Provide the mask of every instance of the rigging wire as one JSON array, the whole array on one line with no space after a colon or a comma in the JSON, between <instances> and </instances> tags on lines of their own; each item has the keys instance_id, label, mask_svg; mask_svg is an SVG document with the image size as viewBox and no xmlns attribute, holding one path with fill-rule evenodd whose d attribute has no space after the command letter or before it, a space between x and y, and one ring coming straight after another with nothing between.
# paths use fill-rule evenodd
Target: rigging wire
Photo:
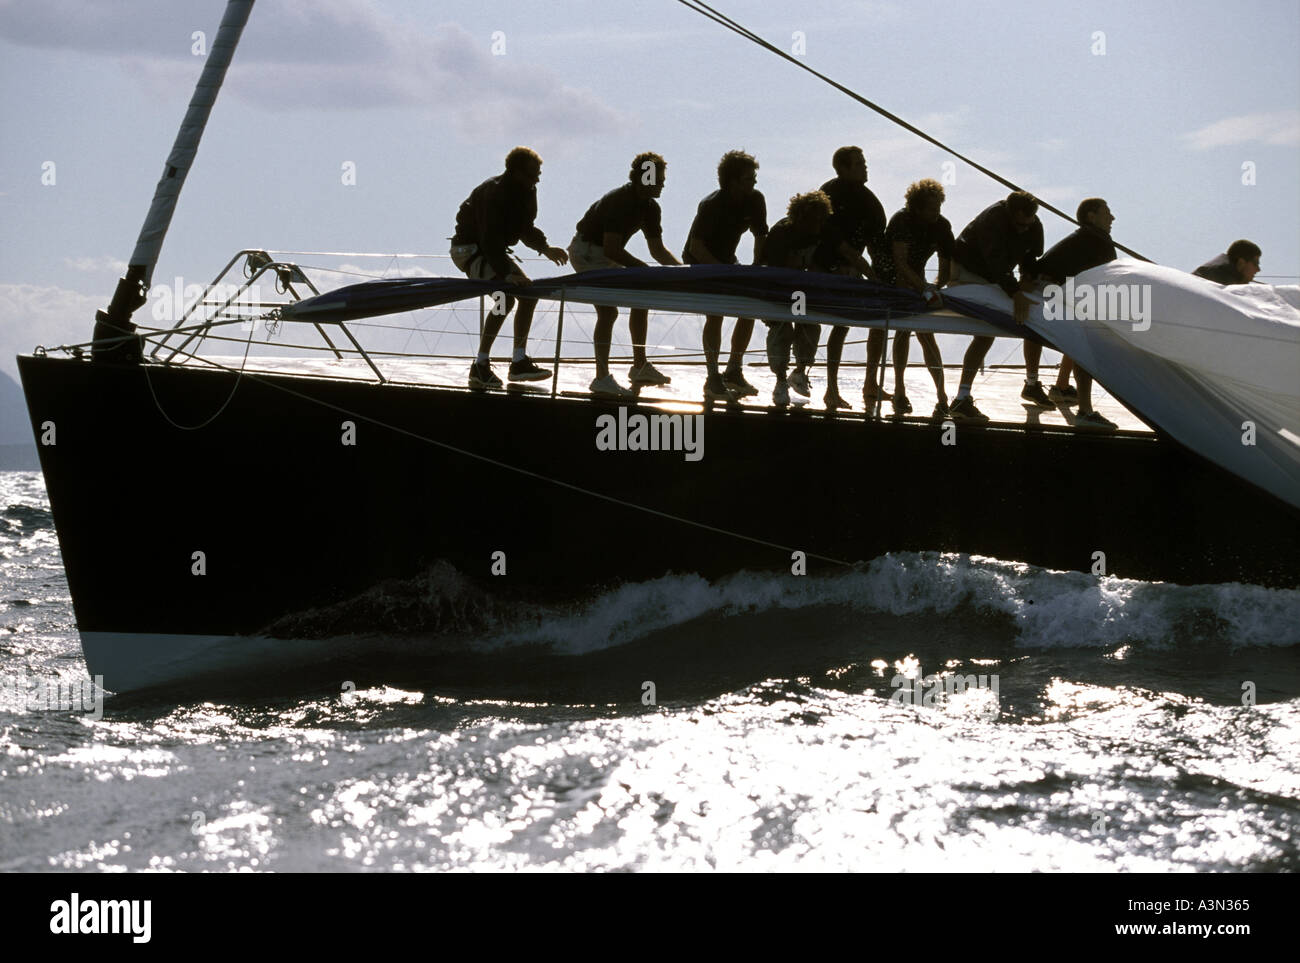
<instances>
[{"instance_id":1,"label":"rigging wire","mask_svg":"<svg viewBox=\"0 0 1300 963\"><path fill-rule=\"evenodd\" d=\"M702 0L678 0L679 3L803 69L865 106L1014 191L1023 191L1021 187L945 144L898 116L806 64L714 8ZM1078 222L1074 217L1038 197L1039 205L1077 226ZM1150 262L1147 257L1111 239L1114 246L1140 260Z\"/></svg>"}]
</instances>

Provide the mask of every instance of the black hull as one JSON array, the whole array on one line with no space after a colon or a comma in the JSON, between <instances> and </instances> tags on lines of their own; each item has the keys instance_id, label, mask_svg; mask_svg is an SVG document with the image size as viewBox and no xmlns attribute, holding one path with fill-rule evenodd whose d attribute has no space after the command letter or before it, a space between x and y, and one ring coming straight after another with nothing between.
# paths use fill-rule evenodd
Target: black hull
<instances>
[{"instance_id":1,"label":"black hull","mask_svg":"<svg viewBox=\"0 0 1300 963\"><path fill-rule=\"evenodd\" d=\"M1300 584L1300 513L1163 438L1008 427L961 428L955 445L941 444L941 428L923 424L717 410L706 417L703 460L688 462L681 451L599 451L595 418L619 406L590 400L495 394L261 374L240 380L229 372L21 357L19 362L80 632L223 636L271 635L285 617L347 599L386 579L406 579L445 561L500 600L578 601L611 584L686 571L714 577L744 569L790 571L792 549L807 553L810 574L895 551L951 550L1086 572L1103 551L1108 575L1191 584L1238 581L1285 588ZM341 444L343 421L357 423L357 445ZM57 445L39 445L44 422L55 423ZM191 426L210 417L230 402L206 428L182 431L163 417ZM206 555L206 575L191 574L195 551ZM505 552L506 575L491 574L496 551Z\"/></svg>"}]
</instances>

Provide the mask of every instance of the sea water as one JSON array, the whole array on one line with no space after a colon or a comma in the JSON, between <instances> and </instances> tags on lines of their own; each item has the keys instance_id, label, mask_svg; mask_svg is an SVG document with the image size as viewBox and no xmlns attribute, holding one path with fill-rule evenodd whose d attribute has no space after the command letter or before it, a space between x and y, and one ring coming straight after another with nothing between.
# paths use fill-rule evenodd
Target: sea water
<instances>
[{"instance_id":1,"label":"sea water","mask_svg":"<svg viewBox=\"0 0 1300 963\"><path fill-rule=\"evenodd\" d=\"M612 589L578 609L544 611L454 642L378 636L335 647L336 662L257 680L218 696L102 700L101 711L29 697L36 679L49 691L80 693L87 676L40 473L0 473L0 870L808 870L1286 870L1300 866L1300 592L1245 585L1182 586L1053 572L1009 561L934 554L886 555L834 576L796 578L746 572L713 584L688 572Z\"/></svg>"}]
</instances>

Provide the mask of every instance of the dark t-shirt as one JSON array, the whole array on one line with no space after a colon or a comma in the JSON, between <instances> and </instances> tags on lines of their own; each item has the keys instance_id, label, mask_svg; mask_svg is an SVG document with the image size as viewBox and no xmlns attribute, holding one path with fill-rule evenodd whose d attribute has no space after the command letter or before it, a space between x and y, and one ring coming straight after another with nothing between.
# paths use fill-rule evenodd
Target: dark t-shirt
<instances>
[{"instance_id":1,"label":"dark t-shirt","mask_svg":"<svg viewBox=\"0 0 1300 963\"><path fill-rule=\"evenodd\" d=\"M519 185L505 173L483 181L459 207L453 243L461 244L475 243L499 277L506 277L514 268L506 248L521 241L542 254L548 246L546 236L533 225L537 214L536 188Z\"/></svg>"},{"instance_id":2,"label":"dark t-shirt","mask_svg":"<svg viewBox=\"0 0 1300 963\"><path fill-rule=\"evenodd\" d=\"M954 251L954 259L968 270L1003 288L1008 295L1013 295L1019 289L1012 270L1018 266L1027 277L1034 273L1035 259L1043 253L1043 226L1037 216L1025 232L1016 232L1005 199L989 206L966 226L956 240Z\"/></svg>"},{"instance_id":3,"label":"dark t-shirt","mask_svg":"<svg viewBox=\"0 0 1300 963\"><path fill-rule=\"evenodd\" d=\"M936 252L942 257L952 258L955 242L950 222L941 215L933 224L927 224L916 217L905 207L892 215L885 232L882 256L873 263L884 284L899 285L898 271L893 256L893 243L900 242L908 245L907 264L919 275L923 277L926 264Z\"/></svg>"},{"instance_id":4,"label":"dark t-shirt","mask_svg":"<svg viewBox=\"0 0 1300 963\"><path fill-rule=\"evenodd\" d=\"M1091 227L1081 227L1052 246L1039 261L1035 269L1038 275L1060 285L1069 277L1076 276L1084 271L1116 259L1116 250L1108 235Z\"/></svg>"},{"instance_id":5,"label":"dark t-shirt","mask_svg":"<svg viewBox=\"0 0 1300 963\"><path fill-rule=\"evenodd\" d=\"M756 189L740 204L733 203L722 189L710 194L700 202L689 232L682 258L685 264L697 263L690 250L692 240L697 239L703 243L713 257L725 264L734 263L736 249L742 235L747 231L752 231L756 239L764 237L768 231L765 197Z\"/></svg>"},{"instance_id":6,"label":"dark t-shirt","mask_svg":"<svg viewBox=\"0 0 1300 963\"><path fill-rule=\"evenodd\" d=\"M642 231L648 240L662 237L661 210L654 198L637 196L635 185L629 182L609 192L591 206L578 223L576 232L582 240L598 245L603 243L604 234L610 232L618 234L624 246L633 234Z\"/></svg>"},{"instance_id":7,"label":"dark t-shirt","mask_svg":"<svg viewBox=\"0 0 1300 963\"><path fill-rule=\"evenodd\" d=\"M763 264L772 267L825 271L830 268L818 258L819 244L827 234L824 230L821 234L801 234L796 232L793 222L788 216L773 225L764 242L761 259Z\"/></svg>"},{"instance_id":8,"label":"dark t-shirt","mask_svg":"<svg viewBox=\"0 0 1300 963\"><path fill-rule=\"evenodd\" d=\"M864 183L837 177L822 185L820 189L831 198L833 213L832 220L843 239L860 254L866 249L874 267L877 258L881 253L886 225L886 215L882 204Z\"/></svg>"},{"instance_id":9,"label":"dark t-shirt","mask_svg":"<svg viewBox=\"0 0 1300 963\"><path fill-rule=\"evenodd\" d=\"M1219 255L1196 269L1193 273L1197 276L1225 285L1240 284L1247 283L1238 273L1229 260L1226 253Z\"/></svg>"}]
</instances>

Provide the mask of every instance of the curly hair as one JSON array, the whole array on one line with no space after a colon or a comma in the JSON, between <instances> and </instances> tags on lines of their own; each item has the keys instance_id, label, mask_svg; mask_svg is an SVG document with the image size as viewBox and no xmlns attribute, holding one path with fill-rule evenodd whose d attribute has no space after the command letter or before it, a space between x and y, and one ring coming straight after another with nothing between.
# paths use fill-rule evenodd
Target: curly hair
<instances>
[{"instance_id":1,"label":"curly hair","mask_svg":"<svg viewBox=\"0 0 1300 963\"><path fill-rule=\"evenodd\" d=\"M639 154L635 157L630 168L628 177L629 181L635 183L640 180L645 171L645 164L650 163L654 165L657 178L661 177L666 168L666 160L658 153L646 151Z\"/></svg>"},{"instance_id":2,"label":"curly hair","mask_svg":"<svg viewBox=\"0 0 1300 963\"><path fill-rule=\"evenodd\" d=\"M793 195L790 199L787 210L788 215L792 220L797 220L817 210L823 210L828 217L832 212L832 203L828 195L820 190Z\"/></svg>"},{"instance_id":3,"label":"curly hair","mask_svg":"<svg viewBox=\"0 0 1300 963\"><path fill-rule=\"evenodd\" d=\"M532 169L535 167L540 168L542 160L539 154L531 148L524 146L517 146L508 153L505 159L505 170L509 172Z\"/></svg>"},{"instance_id":4,"label":"curly hair","mask_svg":"<svg viewBox=\"0 0 1300 963\"><path fill-rule=\"evenodd\" d=\"M946 195L943 186L937 181L931 178L926 178L912 183L905 191L905 206L910 211L915 211L930 198L937 199L941 204L945 199Z\"/></svg>"},{"instance_id":5,"label":"curly hair","mask_svg":"<svg viewBox=\"0 0 1300 963\"><path fill-rule=\"evenodd\" d=\"M719 186L725 188L729 182L750 171L756 172L759 167L757 160L751 155L741 150L732 150L723 155L717 167L717 174Z\"/></svg>"}]
</instances>

